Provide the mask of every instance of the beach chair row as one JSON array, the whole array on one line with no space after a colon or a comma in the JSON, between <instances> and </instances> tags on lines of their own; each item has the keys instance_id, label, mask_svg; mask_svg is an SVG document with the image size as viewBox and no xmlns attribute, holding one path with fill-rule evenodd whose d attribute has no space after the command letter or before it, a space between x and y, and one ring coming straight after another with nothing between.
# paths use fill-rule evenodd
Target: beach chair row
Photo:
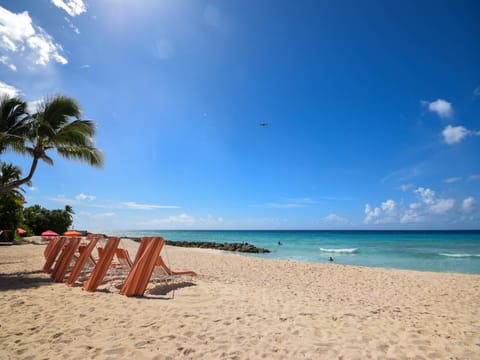
<instances>
[{"instance_id":1,"label":"beach chair row","mask_svg":"<svg viewBox=\"0 0 480 360\"><path fill-rule=\"evenodd\" d=\"M126 249L119 248L120 238L116 237L108 237L103 247L97 245L105 240L102 235L88 235L86 241L82 243L82 237L56 237L51 239L44 252L45 260L43 270L51 275L52 279L56 282L63 282L66 278L66 284L72 286L77 280L82 272L90 271L88 278L83 284L83 289L87 291L96 291L110 269L116 272L122 272L126 274L126 278L121 287L120 294L128 296L143 296L153 274L156 279L167 282L182 276L198 276L195 272L188 270L172 270L165 263L160 254L165 244L165 240L161 237L142 237L135 259L132 261ZM93 256L95 248L98 252L98 259Z\"/></svg>"}]
</instances>

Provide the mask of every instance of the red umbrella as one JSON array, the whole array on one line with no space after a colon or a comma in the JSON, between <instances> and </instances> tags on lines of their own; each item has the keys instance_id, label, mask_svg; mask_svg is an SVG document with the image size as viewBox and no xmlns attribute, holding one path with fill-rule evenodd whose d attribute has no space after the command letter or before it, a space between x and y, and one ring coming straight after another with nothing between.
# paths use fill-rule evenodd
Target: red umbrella
<instances>
[{"instance_id":1,"label":"red umbrella","mask_svg":"<svg viewBox=\"0 0 480 360\"><path fill-rule=\"evenodd\" d=\"M68 231L64 233L64 236L79 236L83 235L79 232L72 230L70 231Z\"/></svg>"},{"instance_id":2,"label":"red umbrella","mask_svg":"<svg viewBox=\"0 0 480 360\"><path fill-rule=\"evenodd\" d=\"M16 231L17 234L20 235L24 235L28 232L27 231L21 228L17 228Z\"/></svg>"},{"instance_id":3,"label":"red umbrella","mask_svg":"<svg viewBox=\"0 0 480 360\"><path fill-rule=\"evenodd\" d=\"M45 236L56 236L60 235L55 232L50 230L49 230L42 232L42 234L40 235Z\"/></svg>"}]
</instances>

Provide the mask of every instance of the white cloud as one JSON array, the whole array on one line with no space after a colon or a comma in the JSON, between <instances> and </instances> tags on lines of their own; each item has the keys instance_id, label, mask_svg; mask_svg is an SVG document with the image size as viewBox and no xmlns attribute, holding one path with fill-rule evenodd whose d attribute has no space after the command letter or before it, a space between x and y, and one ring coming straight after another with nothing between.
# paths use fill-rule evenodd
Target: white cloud
<instances>
[{"instance_id":1,"label":"white cloud","mask_svg":"<svg viewBox=\"0 0 480 360\"><path fill-rule=\"evenodd\" d=\"M435 192L432 190L428 188L419 187L418 189L414 190L414 194L415 193L419 194L421 199L423 203L430 205L434 204L436 197Z\"/></svg>"},{"instance_id":2,"label":"white cloud","mask_svg":"<svg viewBox=\"0 0 480 360\"><path fill-rule=\"evenodd\" d=\"M67 23L70 28L77 34L80 34L80 31L78 27L76 27L73 23L68 17L64 17L64 19Z\"/></svg>"},{"instance_id":3,"label":"white cloud","mask_svg":"<svg viewBox=\"0 0 480 360\"><path fill-rule=\"evenodd\" d=\"M451 178L447 178L442 181L445 183L454 183L458 182L462 180L462 177L449 177Z\"/></svg>"},{"instance_id":4,"label":"white cloud","mask_svg":"<svg viewBox=\"0 0 480 360\"><path fill-rule=\"evenodd\" d=\"M394 212L396 208L396 202L390 199L384 202L383 202L381 206L382 210L388 213L392 213Z\"/></svg>"},{"instance_id":5,"label":"white cloud","mask_svg":"<svg viewBox=\"0 0 480 360\"><path fill-rule=\"evenodd\" d=\"M473 196L469 196L463 200L461 208L461 211L465 213L469 213L473 212L475 208L476 202L475 198Z\"/></svg>"},{"instance_id":6,"label":"white cloud","mask_svg":"<svg viewBox=\"0 0 480 360\"><path fill-rule=\"evenodd\" d=\"M402 184L400 187L400 189L404 192L408 191L408 190L414 186L414 185L410 183L408 184Z\"/></svg>"},{"instance_id":7,"label":"white cloud","mask_svg":"<svg viewBox=\"0 0 480 360\"><path fill-rule=\"evenodd\" d=\"M44 101L43 97L39 99L27 102L27 108L30 113L34 113L38 112L39 108L40 108Z\"/></svg>"},{"instance_id":8,"label":"white cloud","mask_svg":"<svg viewBox=\"0 0 480 360\"><path fill-rule=\"evenodd\" d=\"M16 71L17 69L17 68L14 64L10 63L9 58L6 56L0 56L0 62L10 68L12 71Z\"/></svg>"},{"instance_id":9,"label":"white cloud","mask_svg":"<svg viewBox=\"0 0 480 360\"><path fill-rule=\"evenodd\" d=\"M466 127L460 126L455 126L447 125L442 132L443 138L444 138L444 142L448 144L454 144L459 143L465 139L466 137L471 135L474 136L480 136L480 131L474 131L464 128Z\"/></svg>"},{"instance_id":10,"label":"white cloud","mask_svg":"<svg viewBox=\"0 0 480 360\"><path fill-rule=\"evenodd\" d=\"M285 199L285 201L280 203L269 203L262 205L260 205L260 207L269 208L281 209L302 208L316 203L318 202L310 198L292 198L290 199Z\"/></svg>"},{"instance_id":11,"label":"white cloud","mask_svg":"<svg viewBox=\"0 0 480 360\"><path fill-rule=\"evenodd\" d=\"M473 94L476 96L480 96L480 87L479 85L476 89L475 87Z\"/></svg>"},{"instance_id":12,"label":"white cloud","mask_svg":"<svg viewBox=\"0 0 480 360\"><path fill-rule=\"evenodd\" d=\"M444 142L448 144L453 144L458 143L465 139L465 137L469 134L469 130L462 126L455 126L447 125L442 132L443 138L444 138Z\"/></svg>"},{"instance_id":13,"label":"white cloud","mask_svg":"<svg viewBox=\"0 0 480 360\"><path fill-rule=\"evenodd\" d=\"M52 4L53 4L57 7L65 11L69 15L73 17L81 14L87 11L85 3L81 0L66 0L68 1L60 0L51 0Z\"/></svg>"},{"instance_id":14,"label":"white cloud","mask_svg":"<svg viewBox=\"0 0 480 360\"><path fill-rule=\"evenodd\" d=\"M453 198L445 198L437 196L435 192L429 188L420 187L412 191L418 200L407 205L402 202L398 203L390 199L382 202L380 207L373 207L368 204L365 207L365 213L364 224L400 224L428 222L433 223L437 221L454 221L460 210L462 213L473 212L474 208L475 200L471 197L466 198L460 207L456 207L457 200Z\"/></svg>"},{"instance_id":15,"label":"white cloud","mask_svg":"<svg viewBox=\"0 0 480 360\"><path fill-rule=\"evenodd\" d=\"M328 215L322 220L325 222L331 224L341 225L345 225L349 224L349 221L345 218L336 214L332 213Z\"/></svg>"},{"instance_id":16,"label":"white cloud","mask_svg":"<svg viewBox=\"0 0 480 360\"><path fill-rule=\"evenodd\" d=\"M125 202L121 203L121 205L129 209L142 210L163 209L171 209L180 208L179 206L165 205L157 205L145 204L141 204L134 202Z\"/></svg>"},{"instance_id":17,"label":"white cloud","mask_svg":"<svg viewBox=\"0 0 480 360\"><path fill-rule=\"evenodd\" d=\"M448 199L437 199L435 203L430 206L429 211L435 214L445 214L449 212L453 209L455 204L455 200L450 198Z\"/></svg>"},{"instance_id":18,"label":"white cloud","mask_svg":"<svg viewBox=\"0 0 480 360\"><path fill-rule=\"evenodd\" d=\"M112 217L116 215L114 212L105 212L103 213L99 213L92 215L95 217Z\"/></svg>"},{"instance_id":19,"label":"white cloud","mask_svg":"<svg viewBox=\"0 0 480 360\"><path fill-rule=\"evenodd\" d=\"M439 117L444 118L450 118L453 114L453 108L451 103L445 100L441 99L437 99L436 101L430 102L426 101L422 101L422 104L427 107L429 111L436 113Z\"/></svg>"},{"instance_id":20,"label":"white cloud","mask_svg":"<svg viewBox=\"0 0 480 360\"><path fill-rule=\"evenodd\" d=\"M11 85L4 83L0 81L0 96L2 96L6 95L10 97L14 97L18 96L20 92L18 89Z\"/></svg>"},{"instance_id":21,"label":"white cloud","mask_svg":"<svg viewBox=\"0 0 480 360\"><path fill-rule=\"evenodd\" d=\"M46 66L52 60L64 65L69 61L61 55L62 48L60 44L55 43L52 37L40 27L34 25L27 11L16 14L0 6L0 54L2 58L2 63L8 64L11 69L16 69L17 61L22 63Z\"/></svg>"},{"instance_id":22,"label":"white cloud","mask_svg":"<svg viewBox=\"0 0 480 360\"><path fill-rule=\"evenodd\" d=\"M479 180L480 178L480 174L473 174L475 175L471 175L468 177L468 181L472 181Z\"/></svg>"},{"instance_id":23,"label":"white cloud","mask_svg":"<svg viewBox=\"0 0 480 360\"><path fill-rule=\"evenodd\" d=\"M371 206L368 204L365 205L365 211L364 209L365 216L364 223L367 224L376 223L377 220L380 215L381 211L381 209L377 207L373 209L372 210Z\"/></svg>"},{"instance_id":24,"label":"white cloud","mask_svg":"<svg viewBox=\"0 0 480 360\"><path fill-rule=\"evenodd\" d=\"M196 218L192 216L185 213L181 213L183 214L169 216L165 218L155 219L148 220L141 223L143 225L173 225L177 224L184 225L192 225L196 223L197 222Z\"/></svg>"},{"instance_id":25,"label":"white cloud","mask_svg":"<svg viewBox=\"0 0 480 360\"><path fill-rule=\"evenodd\" d=\"M75 198L76 200L81 201L85 200L92 201L96 199L96 196L94 195L88 195L81 193L75 196Z\"/></svg>"}]
</instances>

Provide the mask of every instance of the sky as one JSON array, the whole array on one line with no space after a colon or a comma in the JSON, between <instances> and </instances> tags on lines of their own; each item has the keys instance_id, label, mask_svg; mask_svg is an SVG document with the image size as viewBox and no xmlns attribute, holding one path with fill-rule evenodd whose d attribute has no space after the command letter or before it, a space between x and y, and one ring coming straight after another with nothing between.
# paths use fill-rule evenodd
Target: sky
<instances>
[{"instance_id":1,"label":"sky","mask_svg":"<svg viewBox=\"0 0 480 360\"><path fill-rule=\"evenodd\" d=\"M33 178L33 187L24 187L28 206L36 204L52 209L72 205L75 212L73 228L95 231L144 229L480 229L480 3L476 1L204 1L38 0L0 1L0 93L19 96L28 101L32 112L44 98L60 93L78 99L85 119L94 119L99 127L94 143L104 152L105 167L97 169L53 155L54 167L41 162ZM1 155L1 160L14 163L27 172L32 159L9 153Z\"/></svg>"}]
</instances>

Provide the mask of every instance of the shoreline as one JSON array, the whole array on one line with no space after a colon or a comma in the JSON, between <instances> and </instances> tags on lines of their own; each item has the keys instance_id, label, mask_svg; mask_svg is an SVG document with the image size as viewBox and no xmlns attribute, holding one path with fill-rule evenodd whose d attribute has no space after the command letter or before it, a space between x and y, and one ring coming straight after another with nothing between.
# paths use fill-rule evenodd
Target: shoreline
<instances>
[{"instance_id":1,"label":"shoreline","mask_svg":"<svg viewBox=\"0 0 480 360\"><path fill-rule=\"evenodd\" d=\"M7 357L91 358L128 357L170 359L225 358L346 358L476 358L480 357L478 334L480 330L480 276L475 274L456 274L304 262L246 256L226 256L224 252L168 246L166 257L172 266L195 270L200 275L193 281L187 280L169 288L153 286L146 298L128 298L119 294L117 288L108 282L96 293L83 292L78 286L71 287L51 281L47 275L39 271L43 264L43 246L28 244L0 248L1 300L4 305L0 310L3 336L0 341ZM134 256L138 243L122 239L121 244Z\"/></svg>"},{"instance_id":2,"label":"shoreline","mask_svg":"<svg viewBox=\"0 0 480 360\"><path fill-rule=\"evenodd\" d=\"M467 275L480 276L480 273L458 272L437 271L412 269L389 267L375 266L352 264L346 264L335 262L330 262L326 260L322 262L318 261L314 261L293 259L275 258L276 257L268 258L266 254L248 253L209 248L191 247L185 247L173 245L165 245L165 248L180 248L212 254L217 254L227 256L231 255L257 259L261 259L269 261L281 261L302 263L306 263L314 265L319 264L330 266L343 266L355 268L366 268L399 271L406 271L423 273L442 274L450 274ZM45 245L46 243L42 241L42 237L40 236L25 237L26 242L36 245ZM122 242L127 240L138 244L140 238L130 237L121 237ZM20 246L24 244L15 244L11 246ZM275 251L271 251L270 254L275 254Z\"/></svg>"}]
</instances>

